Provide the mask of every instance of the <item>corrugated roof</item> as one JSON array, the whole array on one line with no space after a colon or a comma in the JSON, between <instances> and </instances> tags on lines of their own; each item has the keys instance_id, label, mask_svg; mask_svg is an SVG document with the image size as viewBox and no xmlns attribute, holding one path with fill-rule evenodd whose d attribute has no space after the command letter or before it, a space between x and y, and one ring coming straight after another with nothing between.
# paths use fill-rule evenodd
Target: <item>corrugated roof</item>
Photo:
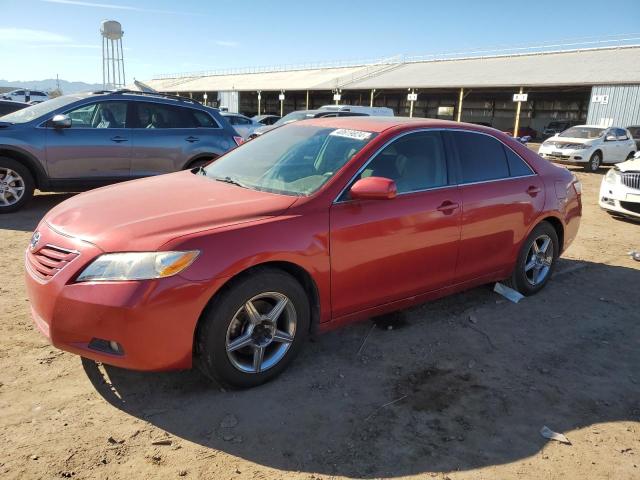
<instances>
[{"instance_id":1,"label":"corrugated roof","mask_svg":"<svg viewBox=\"0 0 640 480\"><path fill-rule=\"evenodd\" d=\"M149 80L144 83L159 91L174 92L230 91L329 90L339 87L345 90L370 89L485 87L517 87L589 85L606 84L640 84L640 46L542 53L458 59L419 61L405 63L268 72L168 78Z\"/></svg>"},{"instance_id":2,"label":"corrugated roof","mask_svg":"<svg viewBox=\"0 0 640 480\"><path fill-rule=\"evenodd\" d=\"M372 77L351 83L342 88L352 89L391 88L435 88L458 87L496 87L619 84L640 83L640 47L626 47L628 48L601 49L496 57L477 58L409 63Z\"/></svg>"}]
</instances>

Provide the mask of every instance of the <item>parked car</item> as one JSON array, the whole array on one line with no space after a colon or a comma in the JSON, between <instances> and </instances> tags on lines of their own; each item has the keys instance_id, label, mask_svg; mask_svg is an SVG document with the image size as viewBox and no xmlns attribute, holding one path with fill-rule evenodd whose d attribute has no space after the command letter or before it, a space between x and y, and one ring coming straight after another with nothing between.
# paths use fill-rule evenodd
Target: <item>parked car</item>
<instances>
[{"instance_id":1,"label":"parked car","mask_svg":"<svg viewBox=\"0 0 640 480\"><path fill-rule=\"evenodd\" d=\"M222 119L217 111L190 100L167 95L125 91L109 91L63 96L0 117L0 213L15 211L23 206L32 196L35 188L44 191L75 191L139 177L176 171L206 164L243 141L238 134Z\"/></svg>"},{"instance_id":2,"label":"parked car","mask_svg":"<svg viewBox=\"0 0 640 480\"><path fill-rule=\"evenodd\" d=\"M250 387L268 381L284 370L303 346L310 331L324 331L360 319L369 318L493 281L505 281L527 296L540 291L550 280L559 257L577 235L581 214L581 186L575 176L565 168L555 166L497 130L441 120L359 117L314 119L287 125L238 147L206 167L115 185L74 196L52 209L38 225L25 256L26 286L36 326L57 347L97 361L126 368L152 371L189 368L195 362L209 376L231 386Z\"/></svg>"},{"instance_id":3,"label":"parked car","mask_svg":"<svg viewBox=\"0 0 640 480\"><path fill-rule=\"evenodd\" d=\"M254 131L263 126L260 122L255 121L248 117L238 113L225 112L221 112L221 116L230 124L243 139L248 139Z\"/></svg>"},{"instance_id":4,"label":"parked car","mask_svg":"<svg viewBox=\"0 0 640 480\"><path fill-rule=\"evenodd\" d=\"M33 104L38 103L45 101L49 99L49 95L44 92L36 90L18 89L2 94L2 99L10 100L15 101L29 103Z\"/></svg>"},{"instance_id":5,"label":"parked car","mask_svg":"<svg viewBox=\"0 0 640 480\"><path fill-rule=\"evenodd\" d=\"M600 207L613 216L622 216L638 220L640 219L640 153L636 153L633 159L618 164L608 171L602 181L600 190L599 203Z\"/></svg>"},{"instance_id":6,"label":"parked car","mask_svg":"<svg viewBox=\"0 0 640 480\"><path fill-rule=\"evenodd\" d=\"M252 120L259 123L264 126L267 125L271 125L278 121L281 117L277 115L273 115L268 114L264 115L257 115L252 117Z\"/></svg>"},{"instance_id":7,"label":"parked car","mask_svg":"<svg viewBox=\"0 0 640 480\"><path fill-rule=\"evenodd\" d=\"M564 131L568 129L572 126L576 125L576 122L566 121L551 121L544 127L543 132L544 137L547 138L555 135Z\"/></svg>"},{"instance_id":8,"label":"parked car","mask_svg":"<svg viewBox=\"0 0 640 480\"><path fill-rule=\"evenodd\" d=\"M342 110L320 109L316 109L314 110L304 110L292 112L284 116L272 125L261 127L254 131L250 138L254 138L274 129L287 124L303 120L318 118L322 118L358 116L367 116L368 114L360 112L355 112Z\"/></svg>"},{"instance_id":9,"label":"parked car","mask_svg":"<svg viewBox=\"0 0 640 480\"><path fill-rule=\"evenodd\" d=\"M640 149L640 126L628 126L627 129L636 143L636 147L639 151Z\"/></svg>"},{"instance_id":10,"label":"parked car","mask_svg":"<svg viewBox=\"0 0 640 480\"><path fill-rule=\"evenodd\" d=\"M595 172L604 164L613 164L621 162L633 157L636 150L636 145L630 134L626 129L615 127L605 127L590 125L579 125L571 128L543 142L538 153L544 158L558 163L583 166L586 171Z\"/></svg>"},{"instance_id":11,"label":"parked car","mask_svg":"<svg viewBox=\"0 0 640 480\"><path fill-rule=\"evenodd\" d=\"M477 125L489 127L492 127L492 124L488 122L468 122Z\"/></svg>"},{"instance_id":12,"label":"parked car","mask_svg":"<svg viewBox=\"0 0 640 480\"><path fill-rule=\"evenodd\" d=\"M29 106L29 104L23 102L19 102L8 100L0 100L0 117L7 114L20 110Z\"/></svg>"},{"instance_id":13,"label":"parked car","mask_svg":"<svg viewBox=\"0 0 640 480\"><path fill-rule=\"evenodd\" d=\"M528 126L523 126L525 127L519 127L518 130L518 137L521 138L525 137L529 137L530 140L536 140L538 136L538 132L534 129ZM504 131L507 135L513 136L513 129L509 130Z\"/></svg>"},{"instance_id":14,"label":"parked car","mask_svg":"<svg viewBox=\"0 0 640 480\"><path fill-rule=\"evenodd\" d=\"M357 113L370 116L394 116L394 113L392 109L387 107L372 107L366 106L344 105L324 105L319 108L319 110L325 110L345 112L350 112Z\"/></svg>"}]
</instances>

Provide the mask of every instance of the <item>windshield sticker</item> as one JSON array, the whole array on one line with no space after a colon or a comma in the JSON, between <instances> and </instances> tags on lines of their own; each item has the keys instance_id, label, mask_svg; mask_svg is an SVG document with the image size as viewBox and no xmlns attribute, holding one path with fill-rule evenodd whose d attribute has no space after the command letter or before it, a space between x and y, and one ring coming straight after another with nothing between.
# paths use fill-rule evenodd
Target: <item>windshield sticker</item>
<instances>
[{"instance_id":1,"label":"windshield sticker","mask_svg":"<svg viewBox=\"0 0 640 480\"><path fill-rule=\"evenodd\" d=\"M331 136L337 136L342 137L349 138L362 141L369 139L373 133L369 132L346 129L337 129L330 133Z\"/></svg>"}]
</instances>

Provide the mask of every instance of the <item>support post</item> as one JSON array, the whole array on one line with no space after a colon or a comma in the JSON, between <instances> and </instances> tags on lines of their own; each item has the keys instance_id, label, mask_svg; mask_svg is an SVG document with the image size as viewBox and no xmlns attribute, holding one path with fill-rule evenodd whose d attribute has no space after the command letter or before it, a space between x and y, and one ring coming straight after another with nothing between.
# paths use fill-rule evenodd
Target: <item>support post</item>
<instances>
[{"instance_id":1,"label":"support post","mask_svg":"<svg viewBox=\"0 0 640 480\"><path fill-rule=\"evenodd\" d=\"M260 115L261 113L261 91L257 91L258 109L257 115Z\"/></svg>"},{"instance_id":2,"label":"support post","mask_svg":"<svg viewBox=\"0 0 640 480\"><path fill-rule=\"evenodd\" d=\"M371 90L370 99L370 107L373 107L374 99L375 89L373 89Z\"/></svg>"},{"instance_id":3,"label":"support post","mask_svg":"<svg viewBox=\"0 0 640 480\"><path fill-rule=\"evenodd\" d=\"M306 90L306 110L309 110L309 90Z\"/></svg>"},{"instance_id":4,"label":"support post","mask_svg":"<svg viewBox=\"0 0 640 480\"><path fill-rule=\"evenodd\" d=\"M283 117L284 96L284 91L281 91L280 98L280 116Z\"/></svg>"},{"instance_id":5,"label":"support post","mask_svg":"<svg viewBox=\"0 0 640 480\"><path fill-rule=\"evenodd\" d=\"M515 121L514 129L513 133L513 137L516 138L518 137L519 121L521 109L521 106L522 102L517 102ZM523 92L523 87L520 87L519 93L522 94Z\"/></svg>"},{"instance_id":6,"label":"support post","mask_svg":"<svg viewBox=\"0 0 640 480\"><path fill-rule=\"evenodd\" d=\"M464 88L460 88L458 105L457 118L457 122L461 122L462 110L463 101L464 93Z\"/></svg>"},{"instance_id":7,"label":"support post","mask_svg":"<svg viewBox=\"0 0 640 480\"><path fill-rule=\"evenodd\" d=\"M411 100L410 103L410 108L409 117L412 118L413 116L414 104L414 100ZM413 89L410 90L411 95L415 94L415 90Z\"/></svg>"}]
</instances>

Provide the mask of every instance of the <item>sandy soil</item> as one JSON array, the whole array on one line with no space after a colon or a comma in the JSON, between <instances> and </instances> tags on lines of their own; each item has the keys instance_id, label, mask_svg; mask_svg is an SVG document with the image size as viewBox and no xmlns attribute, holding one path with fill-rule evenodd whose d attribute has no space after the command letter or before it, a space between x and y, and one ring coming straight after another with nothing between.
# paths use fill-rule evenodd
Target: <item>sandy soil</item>
<instances>
[{"instance_id":1,"label":"sandy soil","mask_svg":"<svg viewBox=\"0 0 640 480\"><path fill-rule=\"evenodd\" d=\"M138 373L100 366L52 348L31 325L23 282L22 254L33 228L47 210L63 199L65 195L38 195L23 212L0 217L0 242L4 267L0 272L0 476L4 479L33 478L281 478L290 479L403 477L453 479L517 478L556 479L640 479L640 264L627 257L628 250L640 248L640 225L611 218L597 208L596 197L601 175L578 173L584 185L585 210L579 238L566 253L554 280L542 293L515 305L485 287L399 313L376 324L366 321L323 336L308 345L293 366L275 382L249 391L225 391L207 381L196 371L162 374ZM567 436L572 445L547 441L538 433L544 425Z\"/></svg>"}]
</instances>

